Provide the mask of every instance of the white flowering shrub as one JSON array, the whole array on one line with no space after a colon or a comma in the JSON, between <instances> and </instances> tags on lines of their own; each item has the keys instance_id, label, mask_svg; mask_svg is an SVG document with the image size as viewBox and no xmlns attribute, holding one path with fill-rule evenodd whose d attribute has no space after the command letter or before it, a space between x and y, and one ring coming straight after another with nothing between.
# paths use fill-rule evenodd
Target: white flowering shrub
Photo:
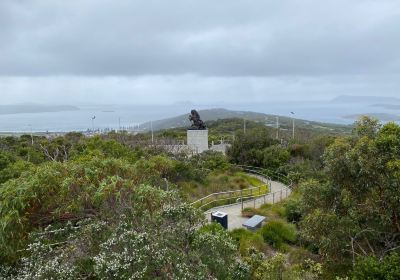
<instances>
[{"instance_id":1,"label":"white flowering shrub","mask_svg":"<svg viewBox=\"0 0 400 280\"><path fill-rule=\"evenodd\" d=\"M250 247L244 261L250 268L251 279L258 280L313 280L322 279L322 265L309 259L305 259L303 262L296 264L290 264L287 259L287 255L279 253L271 257L268 257L262 253Z\"/></svg>"},{"instance_id":2,"label":"white flowering shrub","mask_svg":"<svg viewBox=\"0 0 400 280\"><path fill-rule=\"evenodd\" d=\"M69 258L72 255L68 248L61 250L53 249L40 240L29 245L30 256L21 260L21 267L15 279L18 280L45 279L61 279L59 280L76 279L78 276L75 266L71 266ZM71 248L73 251L75 248Z\"/></svg>"},{"instance_id":3,"label":"white flowering shrub","mask_svg":"<svg viewBox=\"0 0 400 280\"><path fill-rule=\"evenodd\" d=\"M203 227L204 215L181 201L177 193L173 192L166 192L147 186L139 186L133 191L133 195L118 208L112 209L101 218L87 219L76 224L72 224L58 228L50 227L33 239L25 253L25 257L20 260L17 272L11 276L9 271L4 273L11 278L19 280L40 279L160 279L247 279L248 273L248 266L238 260L238 254L237 249L229 235L219 226Z\"/></svg>"}]
</instances>

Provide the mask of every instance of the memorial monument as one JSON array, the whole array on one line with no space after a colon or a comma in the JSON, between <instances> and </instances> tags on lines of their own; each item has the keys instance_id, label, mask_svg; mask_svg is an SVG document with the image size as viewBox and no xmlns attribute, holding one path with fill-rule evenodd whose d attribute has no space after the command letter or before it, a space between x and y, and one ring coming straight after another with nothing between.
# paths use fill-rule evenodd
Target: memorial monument
<instances>
[{"instance_id":1,"label":"memorial monument","mask_svg":"<svg viewBox=\"0 0 400 280\"><path fill-rule=\"evenodd\" d=\"M190 149L195 153L201 153L209 149L208 140L208 132L207 128L205 124L201 119L199 114L196 110L192 110L190 116L189 114L189 119L191 122L191 126L187 131L187 144Z\"/></svg>"}]
</instances>

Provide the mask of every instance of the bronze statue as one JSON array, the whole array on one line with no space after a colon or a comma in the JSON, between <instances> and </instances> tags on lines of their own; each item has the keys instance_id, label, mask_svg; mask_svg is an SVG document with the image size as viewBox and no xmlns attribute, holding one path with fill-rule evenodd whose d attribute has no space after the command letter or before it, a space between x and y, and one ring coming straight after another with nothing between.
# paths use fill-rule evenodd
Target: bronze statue
<instances>
[{"instance_id":1,"label":"bronze statue","mask_svg":"<svg viewBox=\"0 0 400 280\"><path fill-rule=\"evenodd\" d=\"M193 130L204 130L206 129L206 125L205 124L200 118L200 117L199 113L195 110L191 110L191 115L189 115L189 119L192 123L191 127L188 129Z\"/></svg>"}]
</instances>

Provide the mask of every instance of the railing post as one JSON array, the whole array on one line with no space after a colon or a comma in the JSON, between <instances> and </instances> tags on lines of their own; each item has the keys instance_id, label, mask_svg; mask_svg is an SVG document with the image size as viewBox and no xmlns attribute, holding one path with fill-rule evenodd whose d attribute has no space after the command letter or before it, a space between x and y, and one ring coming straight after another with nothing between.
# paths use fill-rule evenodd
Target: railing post
<instances>
[{"instance_id":1,"label":"railing post","mask_svg":"<svg viewBox=\"0 0 400 280\"><path fill-rule=\"evenodd\" d=\"M241 206L242 212L243 210L243 190L240 191Z\"/></svg>"}]
</instances>

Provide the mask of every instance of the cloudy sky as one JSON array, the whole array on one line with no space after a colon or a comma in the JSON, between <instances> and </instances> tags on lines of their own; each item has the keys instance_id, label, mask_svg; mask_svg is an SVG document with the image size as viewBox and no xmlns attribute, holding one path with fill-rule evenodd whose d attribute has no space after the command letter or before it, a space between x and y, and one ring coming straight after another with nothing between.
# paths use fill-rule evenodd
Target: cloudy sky
<instances>
[{"instance_id":1,"label":"cloudy sky","mask_svg":"<svg viewBox=\"0 0 400 280\"><path fill-rule=\"evenodd\" d=\"M25 102L48 103L159 103L163 104L186 101L197 103L216 103L228 100L235 102L262 102L273 100L329 99L338 95L363 95L396 96L400 94L400 1L370 0L293 0L289 1L281 0L167 0L69 0L0 0L0 104Z\"/></svg>"}]
</instances>

